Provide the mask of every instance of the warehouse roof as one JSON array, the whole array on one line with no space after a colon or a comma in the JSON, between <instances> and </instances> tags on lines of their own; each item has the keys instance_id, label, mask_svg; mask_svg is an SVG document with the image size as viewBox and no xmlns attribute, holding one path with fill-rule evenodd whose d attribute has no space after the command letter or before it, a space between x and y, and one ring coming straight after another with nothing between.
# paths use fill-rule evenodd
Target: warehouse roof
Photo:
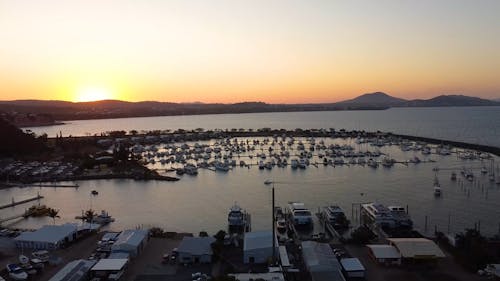
<instances>
[{"instance_id":1,"label":"warehouse roof","mask_svg":"<svg viewBox=\"0 0 500 281\"><path fill-rule=\"evenodd\" d=\"M431 240L424 238L391 238L387 240L389 240L391 244L395 246L404 258L442 258L446 256L441 249Z\"/></svg>"}]
</instances>

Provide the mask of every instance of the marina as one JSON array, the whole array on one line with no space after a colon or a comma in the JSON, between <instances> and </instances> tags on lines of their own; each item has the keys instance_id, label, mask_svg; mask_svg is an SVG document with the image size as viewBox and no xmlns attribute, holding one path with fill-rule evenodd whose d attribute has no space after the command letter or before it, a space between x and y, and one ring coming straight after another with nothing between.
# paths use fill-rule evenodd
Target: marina
<instances>
[{"instance_id":1,"label":"marina","mask_svg":"<svg viewBox=\"0 0 500 281\"><path fill-rule=\"evenodd\" d=\"M92 199L94 206L107 210L118 219L108 227L115 228L130 227L141 224L146 217L151 225L168 226L177 231L198 231L200 227L213 232L226 228L221 222L227 211L207 202L219 202L231 207L235 197L252 215L252 229L262 229L266 225L269 205L267 197L272 184L277 190L277 206L284 206L298 198L313 210L326 206L332 199L339 204L354 225L358 224L359 209L352 206L371 201L377 201L389 205L408 205L416 227L425 233L437 229L448 229L448 214L452 216L451 231L461 231L483 219L482 231L495 235L498 231L497 223L486 224L484 220L497 205L495 198L499 197L498 186L495 181L490 181L491 167L486 174L481 172L483 167L493 165L493 173L499 161L496 156L482 152L407 140L382 134L378 138L362 137L289 137L284 135L244 138L224 138L200 141L173 142L154 144L138 143L130 147L149 169L168 175L173 173L180 180L172 183L164 182L113 179L59 182L58 185L78 185L78 188L52 188L36 186L0 190L2 198L26 196L39 191L44 195L43 203L60 207L60 222L70 222L89 206L88 195L94 192L100 194ZM211 219L201 218L187 221L183 220L184 214L194 214L197 200L188 194L194 192L203 198ZM36 228L47 222L42 218L30 218L16 223L13 227ZM437 201L432 188L433 177L438 177L441 188L441 195ZM8 208L0 212L0 217L10 217L25 211L14 208ZM146 212L140 208L142 200L146 200L156 207ZM470 204L477 206L468 216L462 215L464 207ZM422 205L426 206L425 212L412 213ZM264 168L259 170L259 162L264 162ZM455 172L455 180L450 179ZM69 202L62 205L56 202Z\"/></svg>"}]
</instances>

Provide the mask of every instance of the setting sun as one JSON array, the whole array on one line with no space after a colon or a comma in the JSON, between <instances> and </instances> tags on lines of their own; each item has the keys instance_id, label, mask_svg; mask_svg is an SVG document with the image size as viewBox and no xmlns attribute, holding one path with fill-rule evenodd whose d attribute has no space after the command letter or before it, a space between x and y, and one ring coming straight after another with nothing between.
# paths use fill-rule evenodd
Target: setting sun
<instances>
[{"instance_id":1,"label":"setting sun","mask_svg":"<svg viewBox=\"0 0 500 281\"><path fill-rule=\"evenodd\" d=\"M76 96L75 101L80 102L87 102L94 101L111 99L112 98L112 94L108 89L93 87L88 87L78 90Z\"/></svg>"}]
</instances>

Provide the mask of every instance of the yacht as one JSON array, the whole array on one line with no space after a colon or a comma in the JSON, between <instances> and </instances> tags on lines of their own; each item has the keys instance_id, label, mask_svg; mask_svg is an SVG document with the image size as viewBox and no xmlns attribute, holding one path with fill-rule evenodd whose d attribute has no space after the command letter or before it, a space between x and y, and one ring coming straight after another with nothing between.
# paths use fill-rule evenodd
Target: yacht
<instances>
[{"instance_id":1,"label":"yacht","mask_svg":"<svg viewBox=\"0 0 500 281\"><path fill-rule=\"evenodd\" d=\"M347 228L349 224L349 222L346 217L343 210L339 206L335 205L329 205L331 206L324 207L322 213L323 217L336 229Z\"/></svg>"},{"instance_id":2,"label":"yacht","mask_svg":"<svg viewBox=\"0 0 500 281\"><path fill-rule=\"evenodd\" d=\"M278 232L285 232L287 227L286 226L286 221L282 210L281 207L275 207L275 214L276 228Z\"/></svg>"},{"instance_id":3,"label":"yacht","mask_svg":"<svg viewBox=\"0 0 500 281\"><path fill-rule=\"evenodd\" d=\"M306 208L305 207L304 203L298 202L290 202L288 205L288 210L292 221L295 226L312 226L313 222L312 215L311 211Z\"/></svg>"},{"instance_id":4,"label":"yacht","mask_svg":"<svg viewBox=\"0 0 500 281\"><path fill-rule=\"evenodd\" d=\"M240 233L249 231L250 227L249 222L250 224L250 215L243 210L236 202L230 209L228 215L228 229L230 233Z\"/></svg>"},{"instance_id":5,"label":"yacht","mask_svg":"<svg viewBox=\"0 0 500 281\"><path fill-rule=\"evenodd\" d=\"M115 221L115 219L111 217L107 211L103 210L101 210L101 213L93 218L92 221L94 223L103 224L107 224Z\"/></svg>"},{"instance_id":6,"label":"yacht","mask_svg":"<svg viewBox=\"0 0 500 281\"><path fill-rule=\"evenodd\" d=\"M216 171L221 171L225 172L229 171L229 166L222 162L218 161L215 163L215 167Z\"/></svg>"},{"instance_id":7,"label":"yacht","mask_svg":"<svg viewBox=\"0 0 500 281\"><path fill-rule=\"evenodd\" d=\"M198 174L198 170L196 166L192 164L189 164L185 165L184 169L186 174L191 175L196 175Z\"/></svg>"},{"instance_id":8,"label":"yacht","mask_svg":"<svg viewBox=\"0 0 500 281\"><path fill-rule=\"evenodd\" d=\"M13 280L25 280L28 278L28 274L24 271L23 272L22 268L15 264L7 264L6 267L8 273L10 278Z\"/></svg>"},{"instance_id":9,"label":"yacht","mask_svg":"<svg viewBox=\"0 0 500 281\"><path fill-rule=\"evenodd\" d=\"M411 228L413 224L409 216L406 212L403 207L397 206L386 207L379 203L368 203L364 204L361 204L360 219L363 224L376 224L384 228Z\"/></svg>"},{"instance_id":10,"label":"yacht","mask_svg":"<svg viewBox=\"0 0 500 281\"><path fill-rule=\"evenodd\" d=\"M413 222L410 218L405 208L401 206L388 206L389 211L390 209L391 214L395 220L398 227L407 228L412 228L413 224Z\"/></svg>"},{"instance_id":11,"label":"yacht","mask_svg":"<svg viewBox=\"0 0 500 281\"><path fill-rule=\"evenodd\" d=\"M306 159L302 158L299 159L298 167L301 169L305 169L307 166L307 164Z\"/></svg>"},{"instance_id":12,"label":"yacht","mask_svg":"<svg viewBox=\"0 0 500 281\"><path fill-rule=\"evenodd\" d=\"M434 194L436 197L440 197L442 192L441 189L441 187L438 179L437 176L435 176L434 181L433 188L434 186Z\"/></svg>"},{"instance_id":13,"label":"yacht","mask_svg":"<svg viewBox=\"0 0 500 281\"><path fill-rule=\"evenodd\" d=\"M263 170L265 168L265 164L264 161L260 160L258 164L259 169Z\"/></svg>"},{"instance_id":14,"label":"yacht","mask_svg":"<svg viewBox=\"0 0 500 281\"><path fill-rule=\"evenodd\" d=\"M455 171L454 170L451 174L451 179L452 181L456 181L457 177L457 175Z\"/></svg>"}]
</instances>

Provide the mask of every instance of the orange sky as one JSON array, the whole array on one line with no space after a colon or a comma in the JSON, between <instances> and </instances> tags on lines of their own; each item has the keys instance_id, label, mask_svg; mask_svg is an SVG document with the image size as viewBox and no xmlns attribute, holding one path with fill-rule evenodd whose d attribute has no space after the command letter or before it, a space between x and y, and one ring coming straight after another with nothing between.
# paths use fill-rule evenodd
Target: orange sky
<instances>
[{"instance_id":1,"label":"orange sky","mask_svg":"<svg viewBox=\"0 0 500 281\"><path fill-rule=\"evenodd\" d=\"M56 99L73 101L107 98L135 101L152 100L179 102L220 102L263 101L273 103L335 102L369 92L382 91L401 98L427 98L442 94L463 94L488 98L499 98L500 48L500 0L481 1L481 5L465 0L419 1L326 1L261 0L247 1L218 0L212 1L157 1L153 0L139 1L126 0L116 1L46 1L0 0L0 100L25 99Z\"/></svg>"}]
</instances>

